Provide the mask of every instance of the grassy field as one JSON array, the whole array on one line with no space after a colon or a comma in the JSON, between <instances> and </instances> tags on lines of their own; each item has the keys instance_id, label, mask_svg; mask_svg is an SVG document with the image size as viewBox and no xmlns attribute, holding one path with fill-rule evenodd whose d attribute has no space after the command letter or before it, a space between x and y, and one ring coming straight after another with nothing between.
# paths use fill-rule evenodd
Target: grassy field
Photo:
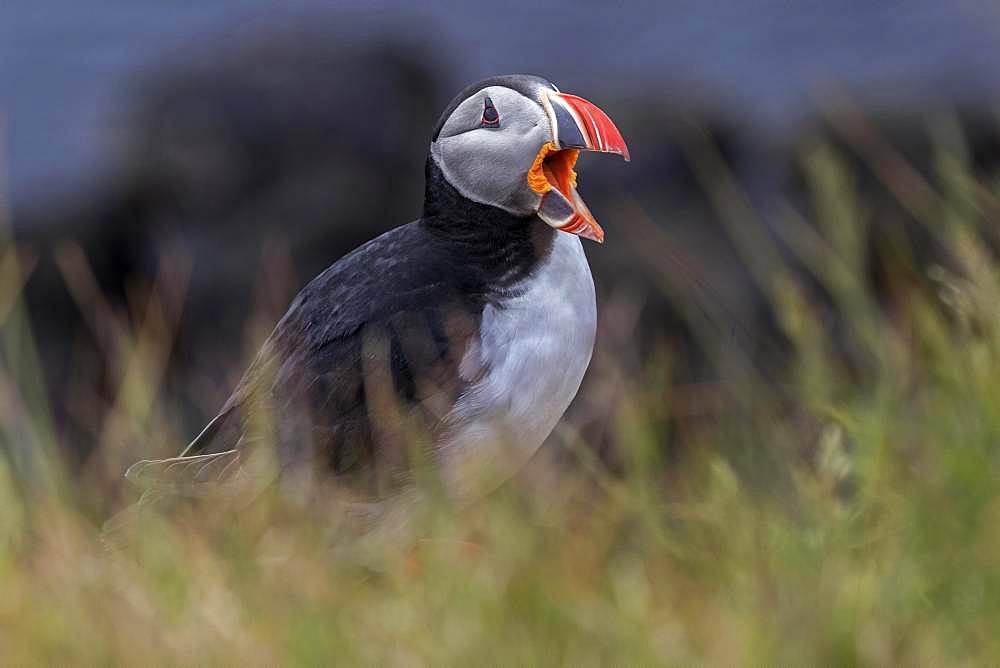
<instances>
[{"instance_id":1,"label":"grassy field","mask_svg":"<svg viewBox=\"0 0 1000 668\"><path fill-rule=\"evenodd\" d=\"M978 239L997 204L995 184L978 183L965 172L960 154L942 154L933 180L907 204L961 261L964 275L934 267L935 289L879 305L862 281L860 239L866 210L836 156L822 147L804 157L811 183L816 231L802 227L801 253L849 323L847 334L861 371L848 372L823 320L794 282L776 270L766 280L793 351L781 391L753 377L741 379L730 408L685 434L681 456L664 456L673 388L663 381L670 359L659 359L623 386L628 397L609 425L622 469L612 473L567 422L525 473L470 509L432 503L415 521L412 539L361 543L345 535L322 498L295 499L275 493L227 503L223 510L196 503L142 519L128 544L108 550L99 531L109 512L129 500L117 479L136 456L179 449L186 435L172 421L160 383L177 308L167 291L153 292L139 311L115 324L107 365L118 390L96 426L106 448L71 473L58 456L61 436L49 415L28 319L18 297L33 258L10 245L0 246L0 656L2 664L579 665L908 665L985 664L1000 656L1000 267ZM70 249L61 249L62 267L81 274L76 289L86 290L85 269Z\"/></svg>"}]
</instances>

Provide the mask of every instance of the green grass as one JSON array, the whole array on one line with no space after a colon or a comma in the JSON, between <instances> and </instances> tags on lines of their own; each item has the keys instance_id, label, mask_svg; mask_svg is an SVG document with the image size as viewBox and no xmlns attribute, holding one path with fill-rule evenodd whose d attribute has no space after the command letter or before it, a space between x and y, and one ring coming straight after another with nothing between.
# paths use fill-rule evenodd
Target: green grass
<instances>
[{"instance_id":1,"label":"green grass","mask_svg":"<svg viewBox=\"0 0 1000 668\"><path fill-rule=\"evenodd\" d=\"M525 473L473 507L460 511L436 502L417 518L410 539L360 544L342 533L327 506L269 494L210 512L197 505L147 517L124 548L109 551L100 541L100 523L110 509L124 502L116 476L135 457L178 449L184 436L155 380L167 356L176 309L160 285L132 317L123 319L107 364L120 389L96 430L107 447L72 476L58 458L60 436L50 420L27 319L17 297L30 257L0 251L0 523L0 655L4 664L579 665L811 665L984 664L1000 656L1000 268L977 240L997 192L968 176L959 157L947 153L919 211L967 268L962 278L937 269L939 295L914 290L890 308L878 306L859 278L858 235L867 211L835 154L821 146L806 156L819 234L791 226L804 240L800 250L846 316L863 369L847 373L821 321L798 287L778 270L761 279L780 310L794 353L783 392L772 391L753 376L739 379L732 405L683 434L680 457L663 456L670 429L669 359L658 358L639 376L622 381L606 360L594 364L592 381L624 384L608 425L623 472L611 474L567 422ZM733 200L721 189L720 209Z\"/></svg>"}]
</instances>

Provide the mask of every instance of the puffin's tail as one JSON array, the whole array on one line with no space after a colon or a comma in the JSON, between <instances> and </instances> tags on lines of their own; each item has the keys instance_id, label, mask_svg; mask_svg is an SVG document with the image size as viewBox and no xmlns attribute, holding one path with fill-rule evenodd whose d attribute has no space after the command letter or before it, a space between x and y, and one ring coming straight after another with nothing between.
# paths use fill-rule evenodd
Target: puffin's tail
<instances>
[{"instance_id":1,"label":"puffin's tail","mask_svg":"<svg viewBox=\"0 0 1000 668\"><path fill-rule=\"evenodd\" d=\"M114 515L103 525L101 539L108 548L120 547L128 542L134 529L138 527L147 513L157 507L169 506L168 499L178 500L182 498L220 496L246 488L242 484L247 478L240 464L240 451L234 449L218 453L185 456L156 460L143 460L131 466L125 473L125 479L144 491L138 501Z\"/></svg>"},{"instance_id":2,"label":"puffin's tail","mask_svg":"<svg viewBox=\"0 0 1000 668\"><path fill-rule=\"evenodd\" d=\"M241 464L240 450L234 448L220 453L181 456L165 459L140 461L132 465L125 473L125 478L131 483L147 491L167 492L187 496L205 496L211 494L218 494L222 488L238 482L245 477Z\"/></svg>"}]
</instances>

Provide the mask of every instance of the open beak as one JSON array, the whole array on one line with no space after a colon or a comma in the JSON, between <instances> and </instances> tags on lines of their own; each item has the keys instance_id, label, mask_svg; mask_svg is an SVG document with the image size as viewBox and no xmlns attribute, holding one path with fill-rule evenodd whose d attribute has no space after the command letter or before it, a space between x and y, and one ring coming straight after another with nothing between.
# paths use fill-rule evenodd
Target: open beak
<instances>
[{"instance_id":1,"label":"open beak","mask_svg":"<svg viewBox=\"0 0 1000 668\"><path fill-rule=\"evenodd\" d=\"M542 146L528 174L529 185L542 196L537 215L554 228L602 243L605 234L576 190L576 174L573 168L581 150L620 154L628 162L629 152L620 132L605 112L585 99L565 93L548 92L545 100L553 132L553 140Z\"/></svg>"}]
</instances>

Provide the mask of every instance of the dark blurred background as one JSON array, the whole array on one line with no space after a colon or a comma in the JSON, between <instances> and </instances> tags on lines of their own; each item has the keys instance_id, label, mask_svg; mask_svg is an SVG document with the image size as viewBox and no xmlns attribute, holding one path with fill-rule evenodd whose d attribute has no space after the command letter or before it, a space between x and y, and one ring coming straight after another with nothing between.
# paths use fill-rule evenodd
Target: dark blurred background
<instances>
[{"instance_id":1,"label":"dark blurred background","mask_svg":"<svg viewBox=\"0 0 1000 668\"><path fill-rule=\"evenodd\" d=\"M784 346L765 287L778 257L810 284L809 262L789 250L781 222L790 212L811 224L813 203L802 159L827 144L853 169L856 187L866 197L868 278L889 307L901 289L924 289L927 268L950 260L912 210L900 205L893 178L903 164L919 175L933 172L944 126L975 174L994 180L1000 173L997 101L1000 97L1000 5L993 1L784 1L505 3L436 2L417 8L403 2L195 2L7 0L0 9L0 87L6 186L15 237L39 253L27 294L58 424L81 457L99 436L87 431L67 396L85 385L109 404L120 386L101 362L109 336L87 311L99 307L129 315L129 302L177 262L189 271L162 391L176 399L178 416L192 432L219 406L266 327L247 323L276 317L303 283L358 243L420 215L426 149L435 118L450 98L468 82L499 73L534 72L601 105L614 118L633 151L630 165L600 155L581 159L581 191L608 233L605 246L588 245L603 314L595 373L627 375L657 350L671 352L672 420L694 419L718 409L725 387L724 359L778 380ZM598 443L614 403L612 385L588 382L575 407L576 423ZM835 304L816 286L816 304L828 309L831 332L839 329ZM107 305L86 303L88 276L107 298ZM847 368L864 368L842 341Z\"/></svg>"}]
</instances>

